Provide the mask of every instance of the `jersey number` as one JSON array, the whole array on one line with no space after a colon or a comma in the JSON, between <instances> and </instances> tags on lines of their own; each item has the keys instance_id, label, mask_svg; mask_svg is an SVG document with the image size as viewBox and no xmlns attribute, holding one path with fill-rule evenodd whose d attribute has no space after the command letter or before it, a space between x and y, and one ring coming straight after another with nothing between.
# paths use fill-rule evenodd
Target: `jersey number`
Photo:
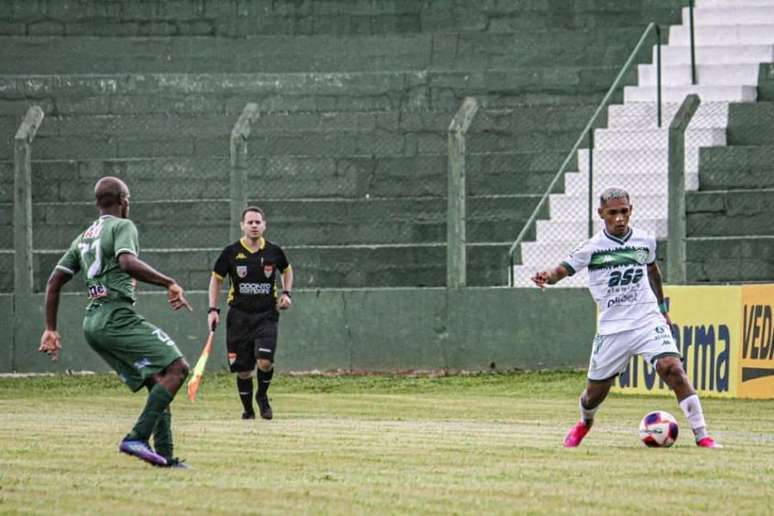
<instances>
[{"instance_id":1,"label":"jersey number","mask_svg":"<svg viewBox=\"0 0 774 516\"><path fill-rule=\"evenodd\" d=\"M80 243L79 246L82 261L87 264L92 262L87 271L87 278L91 279L98 275L101 271L102 263L102 253L100 243L100 239L96 239L90 243ZM90 256L93 254L93 262Z\"/></svg>"},{"instance_id":2,"label":"jersey number","mask_svg":"<svg viewBox=\"0 0 774 516\"><path fill-rule=\"evenodd\" d=\"M608 287L625 286L631 284L636 284L643 278L643 271L639 268L631 268L622 272L620 271L612 271L609 279Z\"/></svg>"}]
</instances>

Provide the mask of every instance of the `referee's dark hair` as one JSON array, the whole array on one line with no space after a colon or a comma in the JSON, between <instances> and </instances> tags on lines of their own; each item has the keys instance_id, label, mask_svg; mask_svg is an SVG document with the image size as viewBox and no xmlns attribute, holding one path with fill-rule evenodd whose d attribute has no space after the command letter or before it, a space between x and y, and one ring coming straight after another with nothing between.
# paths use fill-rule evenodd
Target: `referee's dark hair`
<instances>
[{"instance_id":1,"label":"referee's dark hair","mask_svg":"<svg viewBox=\"0 0 774 516\"><path fill-rule=\"evenodd\" d=\"M246 214L250 212L255 212L260 214L265 221L266 217L264 211L260 208L256 206L247 206L243 211L241 217L241 221L244 221L245 217Z\"/></svg>"}]
</instances>

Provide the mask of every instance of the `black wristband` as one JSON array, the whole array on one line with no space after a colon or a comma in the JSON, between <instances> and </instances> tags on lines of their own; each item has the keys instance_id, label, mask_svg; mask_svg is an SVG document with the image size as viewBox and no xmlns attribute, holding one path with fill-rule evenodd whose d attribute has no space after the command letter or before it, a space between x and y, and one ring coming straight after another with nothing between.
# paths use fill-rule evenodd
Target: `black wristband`
<instances>
[{"instance_id":1,"label":"black wristband","mask_svg":"<svg viewBox=\"0 0 774 516\"><path fill-rule=\"evenodd\" d=\"M208 310L208 314L212 312L216 312L216 313L220 314L221 310L217 307L210 307Z\"/></svg>"},{"instance_id":2,"label":"black wristband","mask_svg":"<svg viewBox=\"0 0 774 516\"><path fill-rule=\"evenodd\" d=\"M287 296L292 299L291 292L287 290L283 290L282 293L282 294Z\"/></svg>"}]
</instances>

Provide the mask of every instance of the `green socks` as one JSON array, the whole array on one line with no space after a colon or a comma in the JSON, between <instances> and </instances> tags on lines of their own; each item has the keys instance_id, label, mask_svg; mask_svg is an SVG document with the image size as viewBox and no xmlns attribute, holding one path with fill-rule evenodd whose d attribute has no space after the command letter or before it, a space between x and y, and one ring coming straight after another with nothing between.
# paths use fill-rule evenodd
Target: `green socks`
<instances>
[{"instance_id":1,"label":"green socks","mask_svg":"<svg viewBox=\"0 0 774 516\"><path fill-rule=\"evenodd\" d=\"M132 430L125 438L134 440L139 439L147 442L155 428L159 419L166 410L173 399L173 395L168 392L162 385L156 383L150 391L144 410L140 415Z\"/></svg>"},{"instance_id":2,"label":"green socks","mask_svg":"<svg viewBox=\"0 0 774 516\"><path fill-rule=\"evenodd\" d=\"M169 459L173 457L173 441L171 427L171 412L168 406L161 414L158 419L154 428L153 432L154 448L157 453Z\"/></svg>"}]
</instances>

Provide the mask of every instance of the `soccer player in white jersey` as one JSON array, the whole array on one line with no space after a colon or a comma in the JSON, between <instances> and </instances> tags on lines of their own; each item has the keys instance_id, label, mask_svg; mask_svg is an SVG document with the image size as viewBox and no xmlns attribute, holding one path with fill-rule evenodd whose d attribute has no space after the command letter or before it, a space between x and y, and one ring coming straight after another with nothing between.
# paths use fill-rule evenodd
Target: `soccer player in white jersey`
<instances>
[{"instance_id":1,"label":"soccer player in white jersey","mask_svg":"<svg viewBox=\"0 0 774 516\"><path fill-rule=\"evenodd\" d=\"M593 343L586 388L580 398L580 420L568 431L563 446L573 448L579 446L593 424L595 413L606 397L615 379L627 366L632 355L640 355L654 366L659 375L674 392L679 404L693 431L697 446L708 448L721 448L708 434L700 401L682 366L680 353L671 335L671 323L664 300L661 275L655 260L656 244L653 235L629 226L632 209L628 192L618 188L610 188L601 193L598 213L605 223L605 228L573 251L567 259L554 268L538 272L531 280L541 289L547 284L552 285L584 268L588 268L589 288L599 310L598 331Z\"/></svg>"}]
</instances>

